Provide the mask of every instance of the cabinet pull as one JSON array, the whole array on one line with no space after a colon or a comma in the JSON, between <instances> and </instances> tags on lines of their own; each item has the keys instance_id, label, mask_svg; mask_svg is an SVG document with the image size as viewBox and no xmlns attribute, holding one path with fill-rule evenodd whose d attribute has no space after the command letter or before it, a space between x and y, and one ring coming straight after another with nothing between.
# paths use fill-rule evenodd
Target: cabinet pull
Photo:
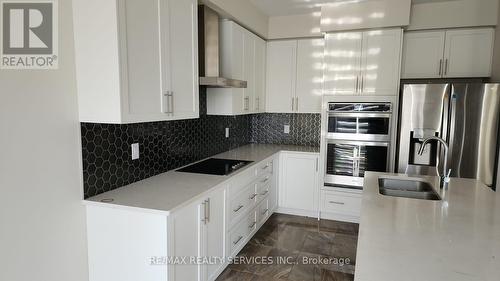
<instances>
[{"instance_id":1,"label":"cabinet pull","mask_svg":"<svg viewBox=\"0 0 500 281\"><path fill-rule=\"evenodd\" d=\"M292 108L291 107L292 111L294 111L294 107L295 99L296 98L292 97L292 104L291 106Z\"/></svg>"},{"instance_id":2,"label":"cabinet pull","mask_svg":"<svg viewBox=\"0 0 500 281\"><path fill-rule=\"evenodd\" d=\"M256 110L260 110L260 99L258 96L256 99Z\"/></svg>"},{"instance_id":3,"label":"cabinet pull","mask_svg":"<svg viewBox=\"0 0 500 281\"><path fill-rule=\"evenodd\" d=\"M263 215L267 213L269 209L267 209L265 210L261 213Z\"/></svg>"},{"instance_id":4,"label":"cabinet pull","mask_svg":"<svg viewBox=\"0 0 500 281\"><path fill-rule=\"evenodd\" d=\"M442 75L442 71L443 59L440 59L439 62L439 71L438 75L441 76Z\"/></svg>"},{"instance_id":5,"label":"cabinet pull","mask_svg":"<svg viewBox=\"0 0 500 281\"><path fill-rule=\"evenodd\" d=\"M345 203L343 202L333 201L329 201L329 203L334 204L341 205L345 205Z\"/></svg>"},{"instance_id":6,"label":"cabinet pull","mask_svg":"<svg viewBox=\"0 0 500 281\"><path fill-rule=\"evenodd\" d=\"M206 206L207 210L206 215L206 222L209 223L210 221L210 199L209 197L206 201Z\"/></svg>"},{"instance_id":7,"label":"cabinet pull","mask_svg":"<svg viewBox=\"0 0 500 281\"><path fill-rule=\"evenodd\" d=\"M232 243L235 245L239 243L243 237L244 236L239 236L239 238L235 241Z\"/></svg>"},{"instance_id":8,"label":"cabinet pull","mask_svg":"<svg viewBox=\"0 0 500 281\"><path fill-rule=\"evenodd\" d=\"M362 93L364 89L364 77L365 76L361 75L361 81L360 85L359 92Z\"/></svg>"},{"instance_id":9,"label":"cabinet pull","mask_svg":"<svg viewBox=\"0 0 500 281\"><path fill-rule=\"evenodd\" d=\"M203 208L203 218L200 220L205 224L207 223L206 208L206 200L202 202Z\"/></svg>"},{"instance_id":10,"label":"cabinet pull","mask_svg":"<svg viewBox=\"0 0 500 281\"><path fill-rule=\"evenodd\" d=\"M264 165L266 166L261 167L262 170L264 170L268 168L269 166L269 164Z\"/></svg>"},{"instance_id":11,"label":"cabinet pull","mask_svg":"<svg viewBox=\"0 0 500 281\"><path fill-rule=\"evenodd\" d=\"M262 196L266 195L269 191L267 190L262 193L261 194Z\"/></svg>"},{"instance_id":12,"label":"cabinet pull","mask_svg":"<svg viewBox=\"0 0 500 281\"><path fill-rule=\"evenodd\" d=\"M256 221L254 221L253 224L249 225L250 230L252 228L256 225Z\"/></svg>"},{"instance_id":13,"label":"cabinet pull","mask_svg":"<svg viewBox=\"0 0 500 281\"><path fill-rule=\"evenodd\" d=\"M298 111L299 105L299 99L300 98L296 97L296 101L295 105L296 107L296 111Z\"/></svg>"},{"instance_id":14,"label":"cabinet pull","mask_svg":"<svg viewBox=\"0 0 500 281\"><path fill-rule=\"evenodd\" d=\"M448 69L448 59L445 59L444 76L445 75L447 75Z\"/></svg>"},{"instance_id":15,"label":"cabinet pull","mask_svg":"<svg viewBox=\"0 0 500 281\"><path fill-rule=\"evenodd\" d=\"M237 212L245 206L241 205L238 207L239 208L232 210L235 212Z\"/></svg>"},{"instance_id":16,"label":"cabinet pull","mask_svg":"<svg viewBox=\"0 0 500 281\"><path fill-rule=\"evenodd\" d=\"M359 79L359 75L357 75L356 79L355 92L358 93L358 89Z\"/></svg>"},{"instance_id":17,"label":"cabinet pull","mask_svg":"<svg viewBox=\"0 0 500 281\"><path fill-rule=\"evenodd\" d=\"M317 172L318 172L319 164L319 162L318 164L319 160L320 159L316 158L316 166L315 167Z\"/></svg>"},{"instance_id":18,"label":"cabinet pull","mask_svg":"<svg viewBox=\"0 0 500 281\"><path fill-rule=\"evenodd\" d=\"M255 193L249 198L251 199L253 199L259 194Z\"/></svg>"},{"instance_id":19,"label":"cabinet pull","mask_svg":"<svg viewBox=\"0 0 500 281\"><path fill-rule=\"evenodd\" d=\"M269 179L269 177L266 177L265 179L260 182L262 183L266 183Z\"/></svg>"}]
</instances>

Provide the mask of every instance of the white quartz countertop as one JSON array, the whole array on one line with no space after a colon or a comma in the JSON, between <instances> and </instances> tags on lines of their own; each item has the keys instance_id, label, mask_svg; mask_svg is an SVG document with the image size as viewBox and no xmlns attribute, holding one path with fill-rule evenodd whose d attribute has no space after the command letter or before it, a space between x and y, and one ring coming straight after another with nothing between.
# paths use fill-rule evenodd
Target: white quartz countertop
<instances>
[{"instance_id":1,"label":"white quartz countertop","mask_svg":"<svg viewBox=\"0 0 500 281\"><path fill-rule=\"evenodd\" d=\"M496 196L495 192L478 181L452 178L448 190L440 191L438 178L425 178L433 183L443 200L433 201L386 196L379 194L378 179L380 175L397 175L370 172L365 175L355 274L355 281L464 281L500 281L500 196Z\"/></svg>"},{"instance_id":2,"label":"white quartz countertop","mask_svg":"<svg viewBox=\"0 0 500 281\"><path fill-rule=\"evenodd\" d=\"M210 175L178 172L174 170L151 177L98 195L84 200L85 205L86 204L120 208L138 208L161 213L167 214L172 211L186 205L207 193L214 188L240 173L280 151L285 151L314 153L318 153L319 148L313 147L288 145L249 144L211 157L220 158L254 161L248 165L227 176ZM113 202L101 202L110 200L111 198Z\"/></svg>"}]
</instances>

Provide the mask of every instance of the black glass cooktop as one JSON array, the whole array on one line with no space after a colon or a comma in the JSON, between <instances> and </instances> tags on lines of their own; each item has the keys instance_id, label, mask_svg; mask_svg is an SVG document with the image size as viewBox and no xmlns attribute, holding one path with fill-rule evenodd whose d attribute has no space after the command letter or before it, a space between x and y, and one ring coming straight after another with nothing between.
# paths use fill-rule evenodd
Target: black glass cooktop
<instances>
[{"instance_id":1,"label":"black glass cooktop","mask_svg":"<svg viewBox=\"0 0 500 281\"><path fill-rule=\"evenodd\" d=\"M247 165L253 161L225 159L211 158L206 160L199 162L177 170L179 172L198 173L202 174L221 175L228 175L233 172Z\"/></svg>"}]
</instances>

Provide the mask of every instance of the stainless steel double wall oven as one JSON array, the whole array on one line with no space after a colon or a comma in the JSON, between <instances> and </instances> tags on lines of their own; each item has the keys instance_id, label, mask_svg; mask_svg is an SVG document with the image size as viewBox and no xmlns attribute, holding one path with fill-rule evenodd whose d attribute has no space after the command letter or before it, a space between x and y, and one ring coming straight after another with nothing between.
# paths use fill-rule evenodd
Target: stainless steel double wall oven
<instances>
[{"instance_id":1,"label":"stainless steel double wall oven","mask_svg":"<svg viewBox=\"0 0 500 281\"><path fill-rule=\"evenodd\" d=\"M365 171L377 171L384 172L389 169L390 157L392 115L392 107L391 103L342 103L328 102L326 145L326 166L325 185L340 187L362 189L363 183L363 179Z\"/></svg>"}]
</instances>

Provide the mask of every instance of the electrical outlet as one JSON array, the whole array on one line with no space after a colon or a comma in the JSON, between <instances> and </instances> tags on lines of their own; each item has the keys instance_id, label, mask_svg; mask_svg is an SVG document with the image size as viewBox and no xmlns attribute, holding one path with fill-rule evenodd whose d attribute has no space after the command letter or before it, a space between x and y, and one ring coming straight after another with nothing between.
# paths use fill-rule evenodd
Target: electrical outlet
<instances>
[{"instance_id":1,"label":"electrical outlet","mask_svg":"<svg viewBox=\"0 0 500 281\"><path fill-rule=\"evenodd\" d=\"M229 138L229 128L225 128L225 137L228 138Z\"/></svg>"},{"instance_id":2,"label":"electrical outlet","mask_svg":"<svg viewBox=\"0 0 500 281\"><path fill-rule=\"evenodd\" d=\"M132 156L132 160L140 159L138 158L140 157L139 150L139 143L135 143L131 145Z\"/></svg>"},{"instance_id":3,"label":"electrical outlet","mask_svg":"<svg viewBox=\"0 0 500 281\"><path fill-rule=\"evenodd\" d=\"M284 132L285 134L289 134L290 132L290 125L284 125Z\"/></svg>"}]
</instances>

